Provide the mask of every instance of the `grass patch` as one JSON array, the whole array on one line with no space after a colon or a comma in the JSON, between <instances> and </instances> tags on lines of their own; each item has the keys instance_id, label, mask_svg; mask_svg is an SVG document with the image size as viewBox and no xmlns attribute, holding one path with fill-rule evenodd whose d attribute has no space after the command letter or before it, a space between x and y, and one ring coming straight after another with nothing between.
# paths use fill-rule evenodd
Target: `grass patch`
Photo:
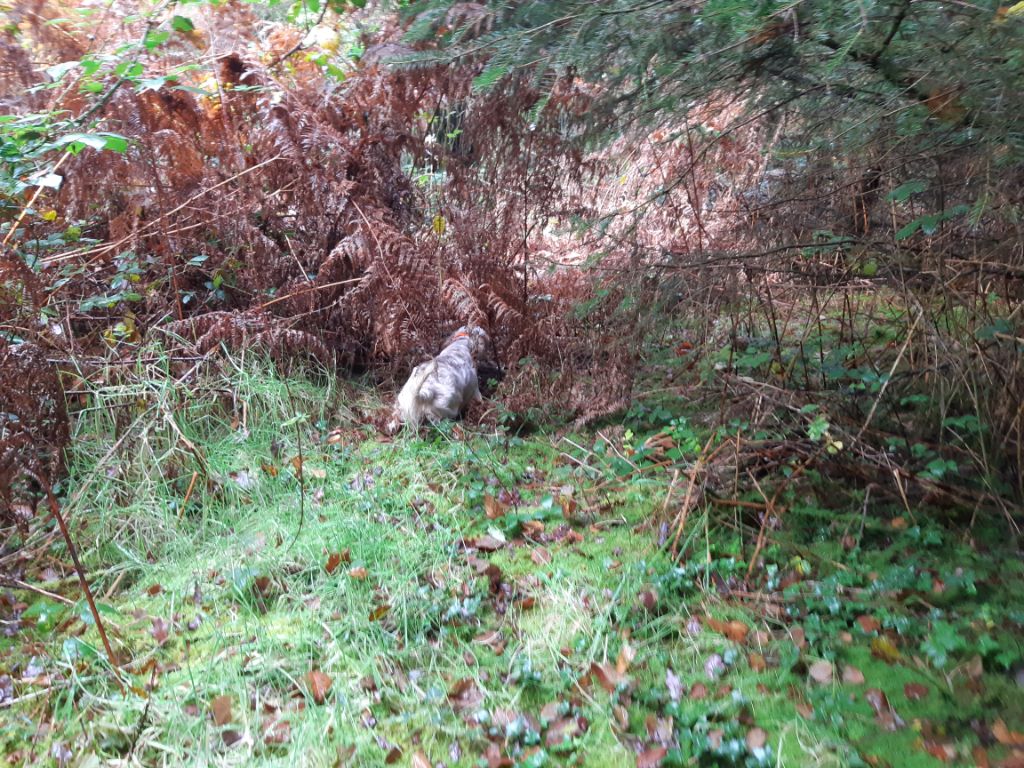
<instances>
[{"instance_id":1,"label":"grass patch","mask_svg":"<svg viewBox=\"0 0 1024 768\"><path fill-rule=\"evenodd\" d=\"M977 528L971 540L945 529L924 509L909 520L897 510L823 504L810 485L787 497L788 525L770 535L755 585L743 584L758 520L702 503L690 512L675 561L669 551L682 491L676 486L709 437L676 402L643 403L624 428L562 438L478 432L463 424L385 441L364 425L363 413L377 405L369 391L332 379L282 378L257 361L226 361L189 386L167 368L142 372L141 384L97 386L78 406L73 472L62 490L125 672L126 693L117 690L83 603L67 606L33 595L3 607L1 743L12 765L50 760L83 766L130 760L147 765L376 765L426 759L433 765L935 765L939 752L961 762L982 746L999 759L1011 750L991 734L996 719L1020 731L1024 699L1012 675L1021 659L1022 571L997 531ZM53 544L33 580L51 585L69 575L61 546ZM646 442L653 433L672 436L669 460ZM884 692L889 709L873 707L871 690Z\"/></svg>"}]
</instances>

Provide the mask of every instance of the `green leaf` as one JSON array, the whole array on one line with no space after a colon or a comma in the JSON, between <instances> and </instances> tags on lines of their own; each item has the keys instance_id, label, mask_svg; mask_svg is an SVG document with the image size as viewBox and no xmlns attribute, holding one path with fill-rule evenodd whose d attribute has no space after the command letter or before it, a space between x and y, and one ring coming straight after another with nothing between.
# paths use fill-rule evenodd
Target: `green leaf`
<instances>
[{"instance_id":1,"label":"green leaf","mask_svg":"<svg viewBox=\"0 0 1024 768\"><path fill-rule=\"evenodd\" d=\"M146 35L143 42L144 45L147 50L152 51L168 40L171 32L165 31L150 30Z\"/></svg>"},{"instance_id":2,"label":"green leaf","mask_svg":"<svg viewBox=\"0 0 1024 768\"><path fill-rule=\"evenodd\" d=\"M487 67L481 74L474 78L472 85L473 91L480 92L487 92L508 73L509 69L507 65L500 64Z\"/></svg>"},{"instance_id":3,"label":"green leaf","mask_svg":"<svg viewBox=\"0 0 1024 768\"><path fill-rule=\"evenodd\" d=\"M925 180L915 179L907 182L899 186L887 195L887 200L894 202L904 202L913 195L924 191L928 188L928 184Z\"/></svg>"},{"instance_id":4,"label":"green leaf","mask_svg":"<svg viewBox=\"0 0 1024 768\"><path fill-rule=\"evenodd\" d=\"M173 15L171 22L171 26L173 30L185 33L193 31L195 27L192 21L186 17L178 15Z\"/></svg>"}]
</instances>

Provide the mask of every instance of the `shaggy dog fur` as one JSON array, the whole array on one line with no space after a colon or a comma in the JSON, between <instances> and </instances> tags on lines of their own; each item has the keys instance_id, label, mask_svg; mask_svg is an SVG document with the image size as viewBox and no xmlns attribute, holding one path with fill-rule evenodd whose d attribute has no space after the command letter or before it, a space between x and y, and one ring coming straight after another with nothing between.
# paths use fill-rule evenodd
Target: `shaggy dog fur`
<instances>
[{"instance_id":1,"label":"shaggy dog fur","mask_svg":"<svg viewBox=\"0 0 1024 768\"><path fill-rule=\"evenodd\" d=\"M403 423L417 429L423 422L435 423L445 419L455 419L474 401L481 401L475 358L484 351L488 335L479 327L462 327L447 340L442 350L434 359L416 366L398 396L388 427L388 432L395 433Z\"/></svg>"}]
</instances>

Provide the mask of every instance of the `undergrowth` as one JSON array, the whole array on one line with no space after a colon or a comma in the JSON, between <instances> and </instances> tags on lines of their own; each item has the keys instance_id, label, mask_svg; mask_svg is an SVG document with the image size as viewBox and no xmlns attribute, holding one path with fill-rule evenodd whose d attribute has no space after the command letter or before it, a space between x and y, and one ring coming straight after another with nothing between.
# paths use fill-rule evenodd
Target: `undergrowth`
<instances>
[{"instance_id":1,"label":"undergrowth","mask_svg":"<svg viewBox=\"0 0 1024 768\"><path fill-rule=\"evenodd\" d=\"M810 475L783 495L785 526L769 518L763 548L754 548L766 520L756 506L719 506L717 496L686 489L686 467L734 438L732 428L707 427L693 406L677 398L644 398L625 421L584 433L516 435L460 424L386 441L365 426L365 413L377 407L372 390L325 375L279 377L263 359L227 357L184 378L159 365L141 368L140 384L94 385L75 407L75 452L63 493L120 665L116 674L106 661L84 602L26 592L2 601L4 663L0 685L4 749L13 765L48 757L61 764L378 765L387 762L418 765L921 765L968 760L980 748L1000 760L1021 723L1024 695L1013 677L1022 662L1022 572L1001 531L981 520L967 535L950 530L928 506L908 511ZM71 574L58 543L20 575L48 591L63 592ZM689 362L665 362L683 380ZM746 578L750 557L758 557L755 578Z\"/></svg>"}]
</instances>

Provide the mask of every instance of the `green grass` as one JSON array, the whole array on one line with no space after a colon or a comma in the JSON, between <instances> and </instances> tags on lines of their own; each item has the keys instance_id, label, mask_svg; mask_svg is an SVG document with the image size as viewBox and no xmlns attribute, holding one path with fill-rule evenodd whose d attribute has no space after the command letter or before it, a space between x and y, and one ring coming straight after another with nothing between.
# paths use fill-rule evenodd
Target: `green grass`
<instances>
[{"instance_id":1,"label":"green grass","mask_svg":"<svg viewBox=\"0 0 1024 768\"><path fill-rule=\"evenodd\" d=\"M971 720L1023 728L1024 698L1005 670L1020 659L1022 568L998 541L970 545L929 521L925 510L908 530L893 530L883 509L872 515L856 553L837 546L838 532L860 521L860 508L822 507L815 498L793 499L791 519L765 549L767 564L778 576L798 569L804 576L766 602L736 593L753 537L749 521L698 506L689 516L678 563L658 544L660 524L671 524L680 497L662 513L673 467L635 473L647 458L627 451L662 426L672 430L680 445L702 445L707 436L688 422L680 402L661 401L622 437L534 435L524 439L460 426L385 441L360 421L379 404L369 390L324 376L281 378L260 362L226 360L197 379L154 366L131 378L140 384L96 387L77 415L74 461L63 495L124 671L127 692L118 691L83 602L70 609L26 593L30 606L17 630L0 639L1 672L12 675L15 702L0 710L0 743L12 764L47 763L66 748L74 765L355 765L408 764L420 752L434 765L486 766L488 749L524 765L632 766L660 729L669 736L665 765L937 765L924 742L941 740L965 762L978 741ZM874 656L856 617L870 613L901 645L894 665ZM893 733L879 726L863 692L880 687L907 726ZM710 627L707 618L741 621L750 632L741 643ZM67 575L63 549L54 544L32 577L45 582L45 566ZM821 658L835 663L836 677L823 685L810 679L807 668ZM322 704L314 700L306 676L317 669L333 681ZM521 497L502 517L488 519L486 498ZM635 651L613 693L599 679ZM231 703L228 721L217 725L210 712L219 696ZM841 667L853 664L867 679L863 685L841 682ZM507 543L490 554L471 547L484 534ZM287 739L265 740L268 724L287 721ZM766 749L747 746L754 727L767 733ZM929 695L909 701L905 684L925 684ZM808 643L799 651L788 634L799 625ZM302 454L305 480L300 486L292 461ZM560 727L573 733L564 745L550 736ZM691 446L677 460L682 469L696 458ZM326 572L332 553L344 555L335 571ZM941 594L929 594L935 578L946 586ZM968 672L977 654L985 672Z\"/></svg>"}]
</instances>

